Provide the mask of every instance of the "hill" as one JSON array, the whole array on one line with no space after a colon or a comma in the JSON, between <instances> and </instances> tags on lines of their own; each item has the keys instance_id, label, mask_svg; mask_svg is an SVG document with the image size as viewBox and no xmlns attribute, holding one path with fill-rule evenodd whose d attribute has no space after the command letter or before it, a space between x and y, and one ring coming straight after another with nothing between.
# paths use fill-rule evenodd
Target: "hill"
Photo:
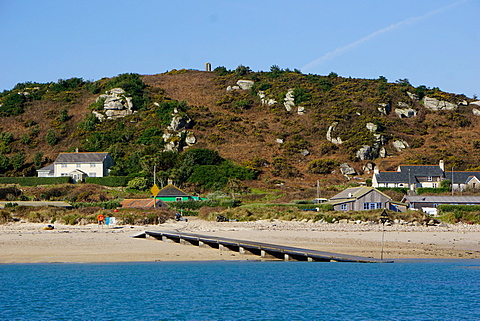
<instances>
[{"instance_id":1,"label":"hill","mask_svg":"<svg viewBox=\"0 0 480 321\"><path fill-rule=\"evenodd\" d=\"M326 76L306 74L273 66L269 72L254 72L240 65L234 72L218 66L213 72L190 70L177 70L155 75L125 74L93 82L75 78L45 84L26 82L0 94L0 114L2 118L0 144L0 174L6 176L35 176L37 168L52 162L61 151L109 151L116 162L112 175L143 176L152 181L154 164L160 181L172 178L185 188L201 192L206 190L247 187L276 188L296 198L298 192L309 197L314 196L316 180L320 180L326 194L329 186L364 181L371 178L373 166L378 166L382 170L394 170L398 164L436 164L443 158L447 167L462 170L478 169L480 157L476 152L480 145L480 132L476 99L422 86L414 87L405 79L390 82L382 76L377 79L356 79L339 77L334 72ZM356 174L342 175L340 166L346 162Z\"/></svg>"}]
</instances>

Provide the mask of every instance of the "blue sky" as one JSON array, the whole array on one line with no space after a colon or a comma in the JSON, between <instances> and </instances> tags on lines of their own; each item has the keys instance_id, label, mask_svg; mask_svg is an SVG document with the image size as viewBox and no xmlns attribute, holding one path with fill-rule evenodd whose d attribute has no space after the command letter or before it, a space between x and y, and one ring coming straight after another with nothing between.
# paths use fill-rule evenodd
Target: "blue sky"
<instances>
[{"instance_id":1,"label":"blue sky","mask_svg":"<svg viewBox=\"0 0 480 321\"><path fill-rule=\"evenodd\" d=\"M480 96L480 0L285 0L206 0L164 1L86 0L80 1L58 0L0 0L0 91L13 88L16 83L29 81L46 82L76 77L92 80L115 76L121 73L157 74L174 69L204 69L205 62L210 62L213 68L223 66L234 70L240 63L256 71L268 71L273 64L282 68L299 69L306 73L326 75L333 71L343 77L364 78L386 77L390 82L407 78L413 86L437 87L448 92Z\"/></svg>"}]
</instances>

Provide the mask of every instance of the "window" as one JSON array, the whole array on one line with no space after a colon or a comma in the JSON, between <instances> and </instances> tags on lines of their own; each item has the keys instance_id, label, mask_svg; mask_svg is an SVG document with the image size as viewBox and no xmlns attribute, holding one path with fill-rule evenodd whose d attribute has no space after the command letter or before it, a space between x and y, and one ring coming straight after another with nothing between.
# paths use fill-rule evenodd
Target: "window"
<instances>
[{"instance_id":1,"label":"window","mask_svg":"<svg viewBox=\"0 0 480 321\"><path fill-rule=\"evenodd\" d=\"M67 166L67 164L62 163L61 166L62 168L66 168Z\"/></svg>"},{"instance_id":2,"label":"window","mask_svg":"<svg viewBox=\"0 0 480 321\"><path fill-rule=\"evenodd\" d=\"M428 176L427 179L428 182L432 182L433 180L432 176Z\"/></svg>"},{"instance_id":3,"label":"window","mask_svg":"<svg viewBox=\"0 0 480 321\"><path fill-rule=\"evenodd\" d=\"M341 204L341 210L343 211L347 211L347 204L345 203L343 204Z\"/></svg>"},{"instance_id":4,"label":"window","mask_svg":"<svg viewBox=\"0 0 480 321\"><path fill-rule=\"evenodd\" d=\"M90 173L87 175L90 177L96 177L96 173L94 172Z\"/></svg>"},{"instance_id":5,"label":"window","mask_svg":"<svg viewBox=\"0 0 480 321\"><path fill-rule=\"evenodd\" d=\"M377 204L375 203L369 203L370 207L369 209L376 209L377 208Z\"/></svg>"},{"instance_id":6,"label":"window","mask_svg":"<svg viewBox=\"0 0 480 321\"><path fill-rule=\"evenodd\" d=\"M63 177L68 176L70 175L67 173L61 173L62 178Z\"/></svg>"},{"instance_id":7,"label":"window","mask_svg":"<svg viewBox=\"0 0 480 321\"><path fill-rule=\"evenodd\" d=\"M94 163L90 163L90 168L92 168L96 167L96 164Z\"/></svg>"},{"instance_id":8,"label":"window","mask_svg":"<svg viewBox=\"0 0 480 321\"><path fill-rule=\"evenodd\" d=\"M370 209L369 208L369 203L365 202L363 205L363 209L366 210Z\"/></svg>"},{"instance_id":9,"label":"window","mask_svg":"<svg viewBox=\"0 0 480 321\"><path fill-rule=\"evenodd\" d=\"M176 201L182 201L182 197L176 197Z\"/></svg>"},{"instance_id":10,"label":"window","mask_svg":"<svg viewBox=\"0 0 480 321\"><path fill-rule=\"evenodd\" d=\"M78 168L82 167L81 166L81 163L77 163L76 166Z\"/></svg>"},{"instance_id":11,"label":"window","mask_svg":"<svg viewBox=\"0 0 480 321\"><path fill-rule=\"evenodd\" d=\"M383 207L381 202L378 202L377 204L377 208L382 208Z\"/></svg>"}]
</instances>

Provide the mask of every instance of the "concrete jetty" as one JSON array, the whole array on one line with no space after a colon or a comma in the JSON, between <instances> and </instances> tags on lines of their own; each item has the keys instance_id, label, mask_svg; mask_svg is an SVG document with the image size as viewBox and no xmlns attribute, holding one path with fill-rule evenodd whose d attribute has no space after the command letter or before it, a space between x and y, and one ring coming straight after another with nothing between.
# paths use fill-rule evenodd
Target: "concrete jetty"
<instances>
[{"instance_id":1,"label":"concrete jetty","mask_svg":"<svg viewBox=\"0 0 480 321\"><path fill-rule=\"evenodd\" d=\"M393 261L357 256L327 252L301 248L251 241L212 236L202 235L193 233L166 231L145 231L132 237L143 238L150 237L158 240L193 245L200 247L207 247L222 250L228 250L237 252L241 254L247 254L256 255L264 259L278 259L287 261L291 260L315 262L346 262L369 263L393 263Z\"/></svg>"}]
</instances>

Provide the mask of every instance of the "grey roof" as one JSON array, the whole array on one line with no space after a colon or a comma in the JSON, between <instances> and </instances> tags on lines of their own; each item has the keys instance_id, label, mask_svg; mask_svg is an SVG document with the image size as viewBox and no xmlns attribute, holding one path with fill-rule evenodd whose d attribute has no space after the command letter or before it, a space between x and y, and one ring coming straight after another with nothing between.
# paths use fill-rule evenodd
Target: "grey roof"
<instances>
[{"instance_id":1,"label":"grey roof","mask_svg":"<svg viewBox=\"0 0 480 321\"><path fill-rule=\"evenodd\" d=\"M164 197L184 197L189 196L189 195L178 188L171 184L168 184L168 185L161 189L157 195L157 196Z\"/></svg>"},{"instance_id":2,"label":"grey roof","mask_svg":"<svg viewBox=\"0 0 480 321\"><path fill-rule=\"evenodd\" d=\"M403 183L405 184L418 182L417 181L416 177L444 177L444 173L441 168L437 165L401 165L399 167L401 171L397 171L381 172L375 174L376 179L378 183Z\"/></svg>"},{"instance_id":3,"label":"grey roof","mask_svg":"<svg viewBox=\"0 0 480 321\"><path fill-rule=\"evenodd\" d=\"M341 192L330 198L330 201L336 200L340 200L349 201L347 200L357 199L370 192L375 191L386 196L386 197L390 199L390 197L378 190L372 187L361 186L361 187L348 188Z\"/></svg>"},{"instance_id":4,"label":"grey roof","mask_svg":"<svg viewBox=\"0 0 480 321\"><path fill-rule=\"evenodd\" d=\"M77 153L75 152L73 153L60 153L54 163L102 163L104 159L109 155L105 152L81 152Z\"/></svg>"},{"instance_id":5,"label":"grey roof","mask_svg":"<svg viewBox=\"0 0 480 321\"><path fill-rule=\"evenodd\" d=\"M48 165L44 167L37 170L38 171L46 171L53 172L54 170L54 164L49 164L51 165Z\"/></svg>"},{"instance_id":6,"label":"grey roof","mask_svg":"<svg viewBox=\"0 0 480 321\"><path fill-rule=\"evenodd\" d=\"M454 171L453 174L453 183L456 184L466 184L469 178L469 177L473 176L480 180L480 172L468 172L464 171L460 172ZM451 180L452 180L452 172L445 172L445 178Z\"/></svg>"},{"instance_id":7,"label":"grey roof","mask_svg":"<svg viewBox=\"0 0 480 321\"><path fill-rule=\"evenodd\" d=\"M417 196L405 196L403 199L411 203L424 203L422 202L429 203L456 203L454 204L461 203L480 203L480 196L437 196L439 195L431 196L426 196L421 195Z\"/></svg>"}]
</instances>

